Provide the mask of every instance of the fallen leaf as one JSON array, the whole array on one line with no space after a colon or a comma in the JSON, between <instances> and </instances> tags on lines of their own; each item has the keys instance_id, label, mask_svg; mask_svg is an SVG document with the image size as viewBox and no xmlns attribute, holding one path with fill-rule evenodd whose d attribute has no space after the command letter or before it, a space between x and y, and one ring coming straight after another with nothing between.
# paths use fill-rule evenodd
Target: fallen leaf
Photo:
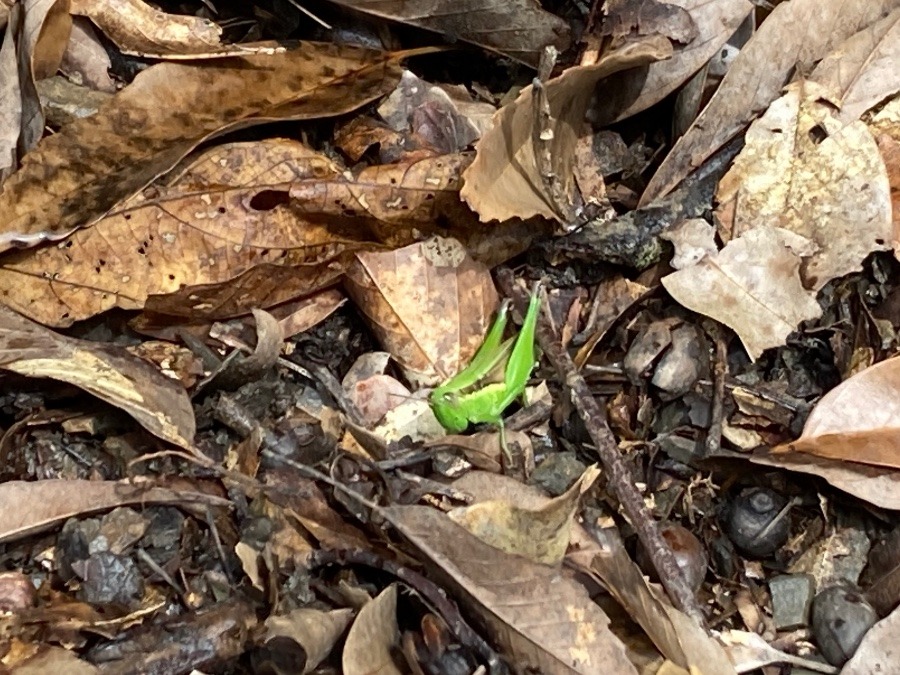
<instances>
[{"instance_id":1,"label":"fallen leaf","mask_svg":"<svg viewBox=\"0 0 900 675\"><path fill-rule=\"evenodd\" d=\"M94 116L76 121L58 133L48 137L24 159L20 170L8 179L0 193L0 252L16 244L27 245L63 238L76 229L96 221L120 201L131 196L170 169L195 146L227 131L273 120L300 119L337 115L353 109L391 90L401 75L397 55L354 47L303 42L297 49L271 54L255 54L214 63L162 63L144 70Z\"/></svg>"},{"instance_id":2,"label":"fallen leaf","mask_svg":"<svg viewBox=\"0 0 900 675\"><path fill-rule=\"evenodd\" d=\"M279 652L278 639L287 639L299 646L304 656L301 675L305 675L315 669L331 652L353 616L352 609L340 609L329 611L315 609L299 608L283 614L274 614L268 617L264 623L265 631L262 645L271 652ZM274 662L280 662L275 657Z\"/></svg>"},{"instance_id":3,"label":"fallen leaf","mask_svg":"<svg viewBox=\"0 0 900 675\"><path fill-rule=\"evenodd\" d=\"M466 365L482 342L498 302L497 295L488 268L471 259L465 249L454 239L435 237L394 251L360 253L348 271L346 289L372 326L382 345L400 365L409 381L419 386L433 386L449 378Z\"/></svg>"},{"instance_id":4,"label":"fallen leaf","mask_svg":"<svg viewBox=\"0 0 900 675\"><path fill-rule=\"evenodd\" d=\"M804 262L801 273L805 288L818 290L832 279L861 269L862 260L873 251L889 249L893 236L889 182L883 160L874 139L863 122L856 121L845 126L837 120L821 86L808 80L789 85L785 95L773 103L762 117L747 130L745 146L719 184L717 193L720 234L725 242L758 227L778 227L793 231L816 243L817 250Z\"/></svg>"},{"instance_id":5,"label":"fallen leaf","mask_svg":"<svg viewBox=\"0 0 900 675\"><path fill-rule=\"evenodd\" d=\"M535 562L547 565L557 565L561 563L568 547L573 519L579 506L581 497L593 484L600 473L595 464L585 470L579 478L565 493L549 501L539 509L534 510L520 507L514 494L505 499L480 501L470 506L453 509L447 514L451 519L484 542L507 553L518 555Z\"/></svg>"},{"instance_id":6,"label":"fallen leaf","mask_svg":"<svg viewBox=\"0 0 900 675\"><path fill-rule=\"evenodd\" d=\"M72 30L60 68L60 72L73 82L81 83L86 89L111 94L116 92L116 85L109 73L111 66L111 59L100 42L93 24L85 17L73 17Z\"/></svg>"},{"instance_id":7,"label":"fallen leaf","mask_svg":"<svg viewBox=\"0 0 900 675\"><path fill-rule=\"evenodd\" d=\"M537 564L518 556L507 554L482 542L436 509L422 506L393 506L386 510L397 529L428 558L429 562L449 578L453 596L461 600L470 612L487 625L489 632L518 667L544 673L593 674L604 671L624 675L636 675L637 671L627 658L624 646L609 629L609 618L566 569Z\"/></svg>"},{"instance_id":8,"label":"fallen leaf","mask_svg":"<svg viewBox=\"0 0 900 675\"><path fill-rule=\"evenodd\" d=\"M500 109L494 116L492 127L477 144L476 158L463 175L464 184L460 194L484 222L514 218L529 218L536 215L565 222L567 218L546 187L535 153L533 134L535 127L533 85L522 90L516 100ZM570 68L544 85L552 121L550 144L554 175L562 195L571 196L573 184L573 163L577 139L581 131L587 106L598 82L616 72L664 58L671 53L671 44L664 38L654 41L640 42L610 55L595 65Z\"/></svg>"},{"instance_id":9,"label":"fallen leaf","mask_svg":"<svg viewBox=\"0 0 900 675\"><path fill-rule=\"evenodd\" d=\"M195 420L189 397L182 385L163 375L147 362L133 356L122 348L61 336L17 314L6 307L0 306L0 367L30 377L47 377L72 384L123 410L154 435L177 446L193 451Z\"/></svg>"},{"instance_id":10,"label":"fallen leaf","mask_svg":"<svg viewBox=\"0 0 900 675\"><path fill-rule=\"evenodd\" d=\"M772 453L793 452L807 453L821 457L896 469L900 469L900 358L891 358L876 364L849 378L823 396L808 417L801 436L794 441L773 448Z\"/></svg>"},{"instance_id":11,"label":"fallen leaf","mask_svg":"<svg viewBox=\"0 0 900 675\"><path fill-rule=\"evenodd\" d=\"M849 0L845 2L823 2L819 0L794 0L778 4L733 61L713 97L685 134L678 140L647 186L639 204L644 206L667 195L708 158L735 136L776 98L799 64L816 62L858 31L882 18L898 6L897 0Z\"/></svg>"},{"instance_id":12,"label":"fallen leaf","mask_svg":"<svg viewBox=\"0 0 900 675\"><path fill-rule=\"evenodd\" d=\"M757 670L769 665L780 664L789 664L800 669L829 674L837 673L838 669L820 661L806 658L778 650L767 643L762 636L750 632L731 629L722 632L721 639L725 644L728 655L739 674Z\"/></svg>"},{"instance_id":13,"label":"fallen leaf","mask_svg":"<svg viewBox=\"0 0 900 675\"><path fill-rule=\"evenodd\" d=\"M360 610L348 633L342 656L342 672L346 675L403 675L393 660L392 654L399 644L400 633L397 621L397 585L392 584L365 605Z\"/></svg>"},{"instance_id":14,"label":"fallen leaf","mask_svg":"<svg viewBox=\"0 0 900 675\"><path fill-rule=\"evenodd\" d=\"M837 49L822 59L810 75L810 79L822 85L840 102L836 117L845 125L857 120L869 109L900 91L900 70L896 67L900 59L900 9L895 9L889 15L869 26L865 27L847 40Z\"/></svg>"},{"instance_id":15,"label":"fallen leaf","mask_svg":"<svg viewBox=\"0 0 900 675\"><path fill-rule=\"evenodd\" d=\"M597 108L591 112L596 115L594 125L604 125L633 116L657 103L681 86L720 49L752 10L753 5L746 0L727 0L715 2L704 0L670 0L668 4L681 8L688 13L697 31L697 37L684 44L675 43L672 58L651 63L644 69L624 72L610 76L608 84L608 94L599 100Z\"/></svg>"},{"instance_id":16,"label":"fallen leaf","mask_svg":"<svg viewBox=\"0 0 900 675\"><path fill-rule=\"evenodd\" d=\"M692 267L708 255L716 255L718 251L715 241L716 229L703 218L688 218L662 233L661 238L671 242L675 249L675 254L669 263L676 270Z\"/></svg>"},{"instance_id":17,"label":"fallen leaf","mask_svg":"<svg viewBox=\"0 0 900 675\"><path fill-rule=\"evenodd\" d=\"M129 479L120 481L65 480L9 481L0 484L0 507L5 515L0 530L0 542L6 543L49 529L73 517L78 517L127 505L146 506L157 504L224 506L231 505L228 500L199 492L179 489L171 489L144 479Z\"/></svg>"},{"instance_id":18,"label":"fallen leaf","mask_svg":"<svg viewBox=\"0 0 900 675\"><path fill-rule=\"evenodd\" d=\"M205 17L164 13L140 0L72 0L72 14L88 17L123 53L154 58L202 56L221 48L220 37L223 29Z\"/></svg>"},{"instance_id":19,"label":"fallen leaf","mask_svg":"<svg viewBox=\"0 0 900 675\"><path fill-rule=\"evenodd\" d=\"M551 44L561 51L569 46L569 27L567 22L544 10L536 0L429 0L425 3L410 4L404 0L335 0L337 4L344 5L355 11L441 33L453 40L458 39L495 51L532 66L536 66L543 48Z\"/></svg>"},{"instance_id":20,"label":"fallen leaf","mask_svg":"<svg viewBox=\"0 0 900 675\"><path fill-rule=\"evenodd\" d=\"M799 235L777 228L760 227L730 242L715 256L706 256L695 266L677 271L661 279L663 286L678 303L691 310L711 317L735 330L752 359L756 359L765 349L782 345L790 332L795 331L801 321L817 318L822 313L814 295L802 286L799 274L802 256L810 255L811 249L809 242Z\"/></svg>"}]
</instances>

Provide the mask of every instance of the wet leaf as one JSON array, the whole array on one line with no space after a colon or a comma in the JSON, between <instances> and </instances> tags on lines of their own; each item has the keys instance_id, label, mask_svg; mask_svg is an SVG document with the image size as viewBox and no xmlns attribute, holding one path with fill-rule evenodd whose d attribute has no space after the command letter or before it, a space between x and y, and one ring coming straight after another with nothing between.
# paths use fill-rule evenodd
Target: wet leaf
<instances>
[{"instance_id":1,"label":"wet leaf","mask_svg":"<svg viewBox=\"0 0 900 675\"><path fill-rule=\"evenodd\" d=\"M123 410L154 435L179 447L192 450L195 427L193 410L186 392L180 384L166 377L147 362L131 355L122 348L61 336L17 314L8 308L0 306L0 367L30 377L47 377L72 384Z\"/></svg>"},{"instance_id":2,"label":"wet leaf","mask_svg":"<svg viewBox=\"0 0 900 675\"><path fill-rule=\"evenodd\" d=\"M47 137L23 162L22 168L4 184L0 197L0 251L16 243L24 245L59 239L103 216L114 205L137 192L168 170L200 143L226 131L274 120L305 119L345 113L391 90L401 74L396 55L360 48L303 42L295 49L194 64L164 63L147 68L94 116L76 121L57 134Z\"/></svg>"}]
</instances>

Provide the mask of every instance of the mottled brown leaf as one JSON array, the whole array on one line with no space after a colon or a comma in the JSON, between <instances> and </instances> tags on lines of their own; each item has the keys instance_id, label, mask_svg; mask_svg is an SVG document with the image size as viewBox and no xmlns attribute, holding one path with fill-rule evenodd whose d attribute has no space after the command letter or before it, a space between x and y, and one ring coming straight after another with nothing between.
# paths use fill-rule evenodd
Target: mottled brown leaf
<instances>
[{"instance_id":1,"label":"mottled brown leaf","mask_svg":"<svg viewBox=\"0 0 900 675\"><path fill-rule=\"evenodd\" d=\"M845 2L823 2L819 0L794 0L778 4L734 60L714 96L689 129L677 142L651 180L641 198L641 206L665 196L715 152L736 135L777 97L798 65L814 63L856 32L878 20L900 5L900 0L849 0Z\"/></svg>"},{"instance_id":2,"label":"mottled brown leaf","mask_svg":"<svg viewBox=\"0 0 900 675\"><path fill-rule=\"evenodd\" d=\"M72 384L124 411L157 437L185 449L192 450L195 425L193 410L183 386L162 374L147 362L133 356L121 348L58 335L0 305L0 367L30 377L47 377Z\"/></svg>"},{"instance_id":3,"label":"mottled brown leaf","mask_svg":"<svg viewBox=\"0 0 900 675\"><path fill-rule=\"evenodd\" d=\"M401 0L333 0L338 4L344 5L355 11L404 23L443 34L452 39L460 39L500 53L533 66L537 66L543 47L551 45L562 51L569 46L569 28L567 23L558 17L542 9L538 0L422 0L412 3Z\"/></svg>"},{"instance_id":4,"label":"mottled brown leaf","mask_svg":"<svg viewBox=\"0 0 900 675\"><path fill-rule=\"evenodd\" d=\"M164 63L148 68L95 115L78 121L42 141L39 147L25 158L21 169L4 184L0 197L0 250L62 238L77 228L94 222L120 201L132 195L172 167L196 145L226 131L272 120L303 119L341 114L355 108L393 89L401 74L396 55L366 49L329 44L303 43L289 51L196 63Z\"/></svg>"},{"instance_id":5,"label":"mottled brown leaf","mask_svg":"<svg viewBox=\"0 0 900 675\"><path fill-rule=\"evenodd\" d=\"M457 240L436 237L395 251L359 253L348 271L347 290L371 324L384 349L392 355L412 383L422 386L434 385L449 378L466 365L480 345L498 301L488 267L474 261Z\"/></svg>"}]
</instances>

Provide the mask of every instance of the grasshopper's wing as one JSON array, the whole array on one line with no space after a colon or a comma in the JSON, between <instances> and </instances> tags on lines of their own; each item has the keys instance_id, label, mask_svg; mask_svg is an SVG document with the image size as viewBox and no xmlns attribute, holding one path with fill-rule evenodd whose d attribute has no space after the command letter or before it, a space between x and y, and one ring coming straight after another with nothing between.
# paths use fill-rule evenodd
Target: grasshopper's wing
<instances>
[{"instance_id":1,"label":"grasshopper's wing","mask_svg":"<svg viewBox=\"0 0 900 675\"><path fill-rule=\"evenodd\" d=\"M520 332L517 336L506 366L504 380L505 390L503 399L501 403L501 412L523 393L535 364L535 335L537 319L540 311L540 283L534 289Z\"/></svg>"},{"instance_id":2,"label":"grasshopper's wing","mask_svg":"<svg viewBox=\"0 0 900 675\"><path fill-rule=\"evenodd\" d=\"M507 300L502 304L494 321L482 344L466 368L465 368L435 390L435 392L459 392L476 386L496 365L503 355L504 351L502 341L504 332L508 321L509 301Z\"/></svg>"}]
</instances>

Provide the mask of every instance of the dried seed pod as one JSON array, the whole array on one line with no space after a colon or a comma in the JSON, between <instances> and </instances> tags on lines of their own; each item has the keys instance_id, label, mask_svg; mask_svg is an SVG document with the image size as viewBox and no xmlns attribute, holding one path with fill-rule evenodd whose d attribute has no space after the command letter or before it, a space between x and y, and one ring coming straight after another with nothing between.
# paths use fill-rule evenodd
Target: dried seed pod
<instances>
[{"instance_id":1,"label":"dried seed pod","mask_svg":"<svg viewBox=\"0 0 900 675\"><path fill-rule=\"evenodd\" d=\"M696 592L701 586L707 571L708 558L705 548L694 534L684 527L675 523L668 523L660 526L660 533L673 550L677 564L682 571L689 586ZM655 579L657 575L643 547L639 546L637 552L637 562L644 572Z\"/></svg>"},{"instance_id":2,"label":"dried seed pod","mask_svg":"<svg viewBox=\"0 0 900 675\"><path fill-rule=\"evenodd\" d=\"M784 497L766 487L744 489L732 502L722 522L723 530L739 550L748 555L756 557L764 557L772 554L786 542L789 532L789 520L786 513L781 513L788 502Z\"/></svg>"},{"instance_id":3,"label":"dried seed pod","mask_svg":"<svg viewBox=\"0 0 900 675\"><path fill-rule=\"evenodd\" d=\"M814 599L812 611L812 622L813 632L822 655L833 665L842 666L855 652L866 633L877 621L878 617L874 609L856 588L847 583L829 587L820 592Z\"/></svg>"}]
</instances>

